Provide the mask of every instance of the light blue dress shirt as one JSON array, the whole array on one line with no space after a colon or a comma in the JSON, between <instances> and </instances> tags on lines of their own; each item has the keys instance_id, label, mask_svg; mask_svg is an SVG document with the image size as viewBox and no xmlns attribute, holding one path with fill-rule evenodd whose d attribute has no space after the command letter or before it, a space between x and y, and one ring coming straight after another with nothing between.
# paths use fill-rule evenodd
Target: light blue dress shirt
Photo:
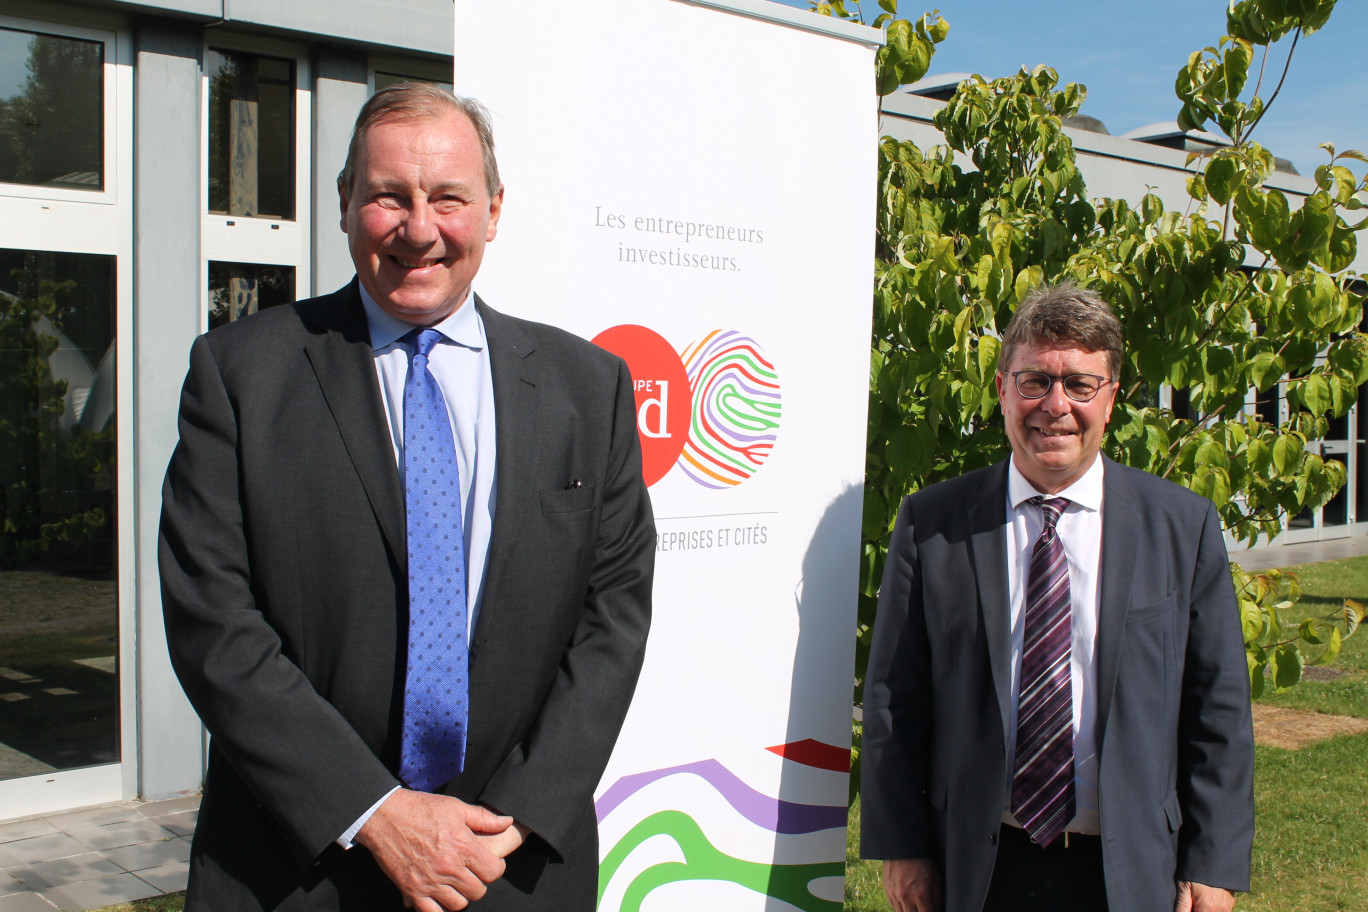
<instances>
[{"instance_id":1,"label":"light blue dress shirt","mask_svg":"<svg viewBox=\"0 0 1368 912\"><path fill-rule=\"evenodd\" d=\"M496 438L494 394L486 334L472 294L462 306L435 326L446 338L430 353L429 368L440 386L448 411L457 452L460 476L467 575L467 615L472 635L481 603L495 506ZM362 286L361 295L366 314L381 393L402 488L403 478L403 391L409 363L407 347L397 341L414 327L382 311Z\"/></svg>"}]
</instances>

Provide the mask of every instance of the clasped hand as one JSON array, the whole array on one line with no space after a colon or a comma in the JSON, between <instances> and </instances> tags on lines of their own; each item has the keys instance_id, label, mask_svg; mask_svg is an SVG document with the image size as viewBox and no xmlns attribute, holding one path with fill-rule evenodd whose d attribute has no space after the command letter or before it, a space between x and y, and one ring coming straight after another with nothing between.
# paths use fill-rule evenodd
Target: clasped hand
<instances>
[{"instance_id":1,"label":"clasped hand","mask_svg":"<svg viewBox=\"0 0 1368 912\"><path fill-rule=\"evenodd\" d=\"M452 797L401 789L391 794L358 832L355 841L369 849L383 871L398 886L406 905L420 912L451 912L464 909L472 902L484 896L487 886L504 874L504 858L522 844L527 835L527 828L482 806L469 804Z\"/></svg>"}]
</instances>

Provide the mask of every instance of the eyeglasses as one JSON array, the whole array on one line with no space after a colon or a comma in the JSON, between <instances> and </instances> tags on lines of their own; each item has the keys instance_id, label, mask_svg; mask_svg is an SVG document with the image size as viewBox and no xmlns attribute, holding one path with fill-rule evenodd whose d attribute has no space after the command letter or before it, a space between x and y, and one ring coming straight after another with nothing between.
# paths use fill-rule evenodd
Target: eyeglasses
<instances>
[{"instance_id":1,"label":"eyeglasses","mask_svg":"<svg viewBox=\"0 0 1368 912\"><path fill-rule=\"evenodd\" d=\"M1058 376L1039 371L1018 371L1011 372L1018 394L1025 399L1036 400L1046 397L1056 381L1060 382L1065 393L1071 399L1078 402L1088 402L1094 399L1104 385L1114 382L1111 378L1083 373Z\"/></svg>"}]
</instances>

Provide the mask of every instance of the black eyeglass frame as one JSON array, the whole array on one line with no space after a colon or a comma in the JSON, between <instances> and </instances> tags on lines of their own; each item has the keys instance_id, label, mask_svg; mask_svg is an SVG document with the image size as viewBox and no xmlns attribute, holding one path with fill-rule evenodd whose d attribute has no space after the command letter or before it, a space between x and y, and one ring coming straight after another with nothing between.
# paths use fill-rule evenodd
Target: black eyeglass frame
<instances>
[{"instance_id":1,"label":"black eyeglass frame","mask_svg":"<svg viewBox=\"0 0 1368 912\"><path fill-rule=\"evenodd\" d=\"M1100 392L1105 385L1117 382L1114 378L1082 372L1065 375L1054 375L1040 370L1023 370L1008 373L1013 379L1015 390L1022 398L1033 401L1045 398L1053 388L1055 382L1059 382L1066 396L1073 401L1083 403L1091 402ZM1068 380L1077 377L1085 377L1098 381L1098 386L1087 398L1080 398L1069 391ZM1021 388L1021 376L1027 374L1041 376L1049 378L1049 384L1043 392L1035 396L1025 393Z\"/></svg>"}]
</instances>

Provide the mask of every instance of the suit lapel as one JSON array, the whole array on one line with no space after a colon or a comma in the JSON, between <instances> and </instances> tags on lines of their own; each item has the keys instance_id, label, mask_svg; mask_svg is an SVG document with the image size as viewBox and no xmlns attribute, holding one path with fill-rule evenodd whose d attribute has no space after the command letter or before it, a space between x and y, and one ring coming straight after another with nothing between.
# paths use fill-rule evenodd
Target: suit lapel
<instances>
[{"instance_id":1,"label":"suit lapel","mask_svg":"<svg viewBox=\"0 0 1368 912\"><path fill-rule=\"evenodd\" d=\"M534 462L541 450L538 441L540 422L537 360L532 356L536 345L518 322L495 311L477 297L476 302L484 323L489 349L496 415L496 448L495 512L491 531L488 563L473 645L477 649L492 623L491 616L500 610L498 593L502 576L520 535L523 518L540 513L539 493L529 481L533 476Z\"/></svg>"},{"instance_id":2,"label":"suit lapel","mask_svg":"<svg viewBox=\"0 0 1368 912\"><path fill-rule=\"evenodd\" d=\"M1118 672L1119 658L1136 559L1141 550L1138 538L1139 518L1132 491L1124 476L1122 467L1107 459L1105 465L1100 597L1098 607L1098 678L1097 730L1099 747L1104 736Z\"/></svg>"},{"instance_id":3,"label":"suit lapel","mask_svg":"<svg viewBox=\"0 0 1368 912\"><path fill-rule=\"evenodd\" d=\"M383 432L388 423L380 395L367 323L355 281L335 294L314 300L301 307L301 316L314 332L305 343L305 352L397 565L406 566L406 540L402 492L390 434Z\"/></svg>"},{"instance_id":4,"label":"suit lapel","mask_svg":"<svg viewBox=\"0 0 1368 912\"><path fill-rule=\"evenodd\" d=\"M970 509L970 529L972 557L994 685L997 693L1004 732L1011 717L1009 705L1012 681L1010 612L1010 592L1007 578L1006 530L1007 464L1006 460L990 469L988 478Z\"/></svg>"}]
</instances>

